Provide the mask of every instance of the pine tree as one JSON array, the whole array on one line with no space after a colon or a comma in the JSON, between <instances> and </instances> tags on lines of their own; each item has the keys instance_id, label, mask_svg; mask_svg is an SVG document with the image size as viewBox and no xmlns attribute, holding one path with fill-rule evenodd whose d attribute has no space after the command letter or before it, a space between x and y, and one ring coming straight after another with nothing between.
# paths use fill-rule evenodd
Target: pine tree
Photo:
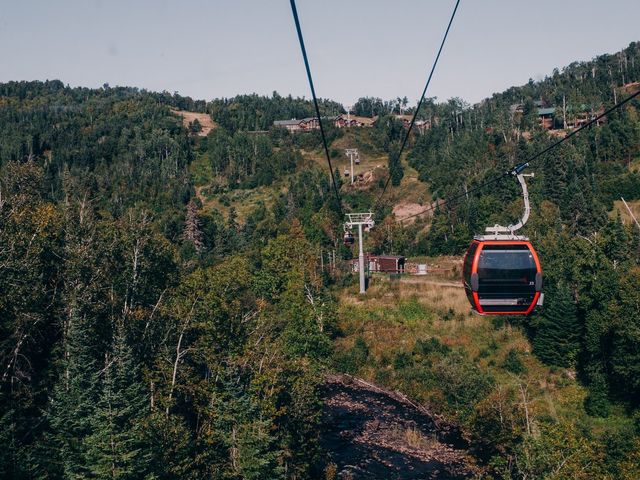
<instances>
[{"instance_id":1,"label":"pine tree","mask_svg":"<svg viewBox=\"0 0 640 480\"><path fill-rule=\"evenodd\" d=\"M68 204L66 208L65 243L65 258L63 296L66 311L61 323L62 334L60 372L57 384L54 389L48 415L48 419L52 429L52 438L56 445L55 460L65 477L75 478L89 475L89 466L86 459L86 438L92 433L91 421L99 391L99 366L110 332L107 319L104 280L106 271L102 260L91 208L84 202Z\"/></svg>"},{"instance_id":2,"label":"pine tree","mask_svg":"<svg viewBox=\"0 0 640 480\"><path fill-rule=\"evenodd\" d=\"M609 401L609 388L604 373L596 367L591 367L587 373L589 380L589 393L584 402L584 406L587 413L592 416L607 417L609 413L610 404Z\"/></svg>"},{"instance_id":3,"label":"pine tree","mask_svg":"<svg viewBox=\"0 0 640 480\"><path fill-rule=\"evenodd\" d=\"M201 124L197 118L191 122L190 121L188 125L189 129L189 132L193 134L197 134L203 130L203 128Z\"/></svg>"},{"instance_id":4,"label":"pine tree","mask_svg":"<svg viewBox=\"0 0 640 480\"><path fill-rule=\"evenodd\" d=\"M216 377L216 382L209 382L207 386L209 398L207 408L202 411L200 434L197 441L200 454L198 458L200 470L207 472L209 478L277 479L282 477L282 472L276 461L281 454L278 448L274 434L275 428L269 417L262 413L256 401L257 399L249 389L247 372L237 367L219 368Z\"/></svg>"},{"instance_id":5,"label":"pine tree","mask_svg":"<svg viewBox=\"0 0 640 480\"><path fill-rule=\"evenodd\" d=\"M394 148L389 154L389 174L391 177L391 182L393 186L397 186L401 183L404 173L400 158L398 149Z\"/></svg>"},{"instance_id":6,"label":"pine tree","mask_svg":"<svg viewBox=\"0 0 640 480\"><path fill-rule=\"evenodd\" d=\"M343 183L344 183L338 167L336 167L333 173L336 184L336 188L339 190L342 187Z\"/></svg>"},{"instance_id":7,"label":"pine tree","mask_svg":"<svg viewBox=\"0 0 640 480\"><path fill-rule=\"evenodd\" d=\"M90 419L92 432L86 440L88 468L95 477L114 479L140 479L148 468L149 455L144 452L142 442L141 421L145 415L147 404L140 380L139 370L130 349L126 344L122 327L119 327L116 335L112 352L104 358L106 364L102 372L102 386L95 410Z\"/></svg>"},{"instance_id":8,"label":"pine tree","mask_svg":"<svg viewBox=\"0 0 640 480\"><path fill-rule=\"evenodd\" d=\"M619 293L619 300L614 303L609 310L615 324L611 347L612 389L616 387L616 393L621 397L630 400L632 404L636 406L640 405L640 352L638 348L640 341L640 270L636 268L621 278Z\"/></svg>"},{"instance_id":9,"label":"pine tree","mask_svg":"<svg viewBox=\"0 0 640 480\"><path fill-rule=\"evenodd\" d=\"M609 220L603 230L603 238L604 242L603 246L603 250L608 259L617 264L624 262L630 258L630 241L621 219L619 210L615 220Z\"/></svg>"},{"instance_id":10,"label":"pine tree","mask_svg":"<svg viewBox=\"0 0 640 480\"><path fill-rule=\"evenodd\" d=\"M195 443L191 432L183 418L179 415L171 414L167 417L164 412L157 410L150 414L139 426L140 430L144 433L144 440L145 444L144 455L148 455L148 468L146 478L168 480L179 478L199 478L193 473L197 470L193 462L196 456Z\"/></svg>"},{"instance_id":11,"label":"pine tree","mask_svg":"<svg viewBox=\"0 0 640 480\"><path fill-rule=\"evenodd\" d=\"M580 345L580 326L576 306L569 289L565 284L555 286L551 285L546 288L546 302L540 315L533 323L535 330L535 336L533 340L534 351L538 357L548 364L567 367L575 366Z\"/></svg>"},{"instance_id":12,"label":"pine tree","mask_svg":"<svg viewBox=\"0 0 640 480\"><path fill-rule=\"evenodd\" d=\"M64 369L53 393L48 419L52 429L53 441L57 448L51 460L58 465L66 478L75 478L87 476L90 472L86 456L86 439L92 431L91 420L98 395L98 381L97 377L98 365L90 327L84 317L74 314L70 318L66 341L66 360L63 365Z\"/></svg>"}]
</instances>

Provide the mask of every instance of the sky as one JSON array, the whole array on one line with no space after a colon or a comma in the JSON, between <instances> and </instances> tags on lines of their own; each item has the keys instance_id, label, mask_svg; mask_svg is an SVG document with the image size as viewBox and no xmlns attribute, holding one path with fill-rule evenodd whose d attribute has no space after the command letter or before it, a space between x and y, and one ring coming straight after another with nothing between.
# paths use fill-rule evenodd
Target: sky
<instances>
[{"instance_id":1,"label":"sky","mask_svg":"<svg viewBox=\"0 0 640 480\"><path fill-rule=\"evenodd\" d=\"M167 91L206 100L248 93L293 95L311 97L288 0L0 0L0 81L59 79L72 86L100 87L104 84L134 86L155 91ZM509 87L540 79L571 62L589 60L598 55L617 52L633 41L640 41L640 0L462 0L427 95L443 101L456 96L473 103ZM351 106L361 96L374 96L386 99L407 96L414 105L420 96L456 0L296 0L317 94Z\"/></svg>"}]
</instances>

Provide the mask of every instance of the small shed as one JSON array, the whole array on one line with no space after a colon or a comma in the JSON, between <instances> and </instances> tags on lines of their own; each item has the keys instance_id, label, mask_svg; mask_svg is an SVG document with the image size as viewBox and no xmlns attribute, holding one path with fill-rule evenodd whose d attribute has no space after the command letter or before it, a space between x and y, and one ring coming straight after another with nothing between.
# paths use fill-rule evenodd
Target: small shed
<instances>
[{"instance_id":1,"label":"small shed","mask_svg":"<svg viewBox=\"0 0 640 480\"><path fill-rule=\"evenodd\" d=\"M369 272L400 273L405 273L405 265L406 259L404 256L394 255L377 255L365 254L365 268L368 267ZM357 257L348 261L352 272L358 272L359 266L358 259Z\"/></svg>"},{"instance_id":2,"label":"small shed","mask_svg":"<svg viewBox=\"0 0 640 480\"><path fill-rule=\"evenodd\" d=\"M369 265L370 271L375 272L400 273L404 273L406 260L404 256L394 255L371 255L369 258Z\"/></svg>"}]
</instances>

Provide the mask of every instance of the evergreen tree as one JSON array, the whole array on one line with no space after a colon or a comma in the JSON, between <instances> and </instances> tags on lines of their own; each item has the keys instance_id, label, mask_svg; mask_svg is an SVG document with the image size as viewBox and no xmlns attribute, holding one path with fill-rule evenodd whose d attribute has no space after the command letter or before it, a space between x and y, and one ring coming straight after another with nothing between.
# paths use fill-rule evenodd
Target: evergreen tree
<instances>
[{"instance_id":1,"label":"evergreen tree","mask_svg":"<svg viewBox=\"0 0 640 480\"><path fill-rule=\"evenodd\" d=\"M53 393L48 417L52 430L52 441L56 448L50 460L63 474L67 478L82 478L90 475L91 471L87 456L87 446L86 441L92 431L92 419L99 391L98 372L99 368L93 341L94 337L86 317L73 313L70 318L66 341L66 357L58 384Z\"/></svg>"},{"instance_id":2,"label":"evergreen tree","mask_svg":"<svg viewBox=\"0 0 640 480\"><path fill-rule=\"evenodd\" d=\"M197 118L196 117L193 121L188 123L189 132L193 134L197 134L203 130L203 128L201 124Z\"/></svg>"},{"instance_id":3,"label":"evergreen tree","mask_svg":"<svg viewBox=\"0 0 640 480\"><path fill-rule=\"evenodd\" d=\"M596 367L592 365L587 373L589 381L589 392L587 397L585 398L584 405L586 411L589 415L601 417L608 417L610 408L609 395L609 388L604 373Z\"/></svg>"},{"instance_id":4,"label":"evergreen tree","mask_svg":"<svg viewBox=\"0 0 640 480\"><path fill-rule=\"evenodd\" d=\"M630 250L631 250L630 240L622 222L619 210L616 218L607 222L602 232L603 236L603 250L608 259L617 265L627 261L631 258Z\"/></svg>"},{"instance_id":5,"label":"evergreen tree","mask_svg":"<svg viewBox=\"0 0 640 480\"><path fill-rule=\"evenodd\" d=\"M105 297L104 281L107 266L103 263L98 240L96 226L90 206L85 202L72 202L67 205L65 215L65 261L63 295L66 310L61 327L62 335L60 371L58 381L53 393L49 413L49 421L56 446L57 462L65 477L75 478L88 475L90 471L86 456L86 439L92 432L91 420L99 392L99 368L110 334L108 316L109 304Z\"/></svg>"},{"instance_id":6,"label":"evergreen tree","mask_svg":"<svg viewBox=\"0 0 640 480\"><path fill-rule=\"evenodd\" d=\"M147 477L164 480L201 478L195 463L197 452L192 432L181 415L173 414L168 415L155 409L149 416L145 418L140 428L144 435L145 448L144 455L149 455Z\"/></svg>"},{"instance_id":7,"label":"evergreen tree","mask_svg":"<svg viewBox=\"0 0 640 480\"><path fill-rule=\"evenodd\" d=\"M125 342L123 327L119 327L115 337L112 352L105 357L105 365L101 373L101 391L93 413L90 419L91 433L86 439L88 468L96 478L121 479L135 479L143 477L148 468L149 454L144 451L145 446L141 439L141 421L145 416L148 404L140 382L139 370L130 349Z\"/></svg>"},{"instance_id":8,"label":"evergreen tree","mask_svg":"<svg viewBox=\"0 0 640 480\"><path fill-rule=\"evenodd\" d=\"M640 351L638 347L640 340L640 270L636 268L623 276L620 283L619 298L610 308L610 312L615 325L612 341L611 363L612 371L612 378L619 396L630 401L635 406L640 405Z\"/></svg>"},{"instance_id":9,"label":"evergreen tree","mask_svg":"<svg viewBox=\"0 0 640 480\"><path fill-rule=\"evenodd\" d=\"M404 174L398 149L394 147L389 154L389 160L388 164L389 168L389 174L391 177L391 184L394 186L399 186Z\"/></svg>"},{"instance_id":10,"label":"evergreen tree","mask_svg":"<svg viewBox=\"0 0 640 480\"><path fill-rule=\"evenodd\" d=\"M241 370L231 367L219 373L217 382L211 396L211 415L204 419L205 424L200 441L203 448L202 461L205 461L204 469L217 478L275 479L282 478L283 470L277 465L277 457L282 454L278 450L276 440L273 434L274 427L268 417L262 415L249 390L246 376Z\"/></svg>"},{"instance_id":11,"label":"evergreen tree","mask_svg":"<svg viewBox=\"0 0 640 480\"><path fill-rule=\"evenodd\" d=\"M576 365L578 353L580 348L580 324L577 313L577 307L568 287L563 284L556 285L550 284L545 289L545 304L539 315L532 323L535 329L533 344L535 354L546 363L559 366L572 367Z\"/></svg>"}]
</instances>

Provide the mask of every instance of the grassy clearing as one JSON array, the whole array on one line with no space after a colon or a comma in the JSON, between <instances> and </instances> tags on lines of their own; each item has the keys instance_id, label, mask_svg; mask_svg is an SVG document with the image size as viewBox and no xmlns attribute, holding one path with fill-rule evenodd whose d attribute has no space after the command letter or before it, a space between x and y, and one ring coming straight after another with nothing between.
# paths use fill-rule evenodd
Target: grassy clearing
<instances>
[{"instance_id":1,"label":"grassy clearing","mask_svg":"<svg viewBox=\"0 0 640 480\"><path fill-rule=\"evenodd\" d=\"M613 210L609 213L610 217L615 218L619 212L623 222L627 224L633 223L633 220L627 209L621 200L614 201L614 206ZM640 222L640 200L626 200L631 210L636 219Z\"/></svg>"},{"instance_id":2,"label":"grassy clearing","mask_svg":"<svg viewBox=\"0 0 640 480\"><path fill-rule=\"evenodd\" d=\"M350 160L345 153L345 148L359 148L360 165L354 165L354 174L359 175L368 172L375 172L377 177L386 175L388 159L386 154L374 151L366 152L361 149L355 135L348 133L346 135L333 142L330 147L330 152L333 152L332 159L333 167L338 169L345 185L343 188L347 188L349 178L344 176L345 169L350 169ZM324 169L327 169L326 155L322 149L316 149L314 150L302 150L303 157L309 162L312 162Z\"/></svg>"},{"instance_id":3,"label":"grassy clearing","mask_svg":"<svg viewBox=\"0 0 640 480\"><path fill-rule=\"evenodd\" d=\"M208 211L217 210L226 217L233 206L237 216L237 220L240 224L244 223L247 217L260 206L263 205L268 209L272 206L280 192L285 190L284 185L279 183L266 187L259 187L252 189L238 189L212 195L207 190L207 186L196 186L196 193L203 205L203 211Z\"/></svg>"},{"instance_id":4,"label":"grassy clearing","mask_svg":"<svg viewBox=\"0 0 640 480\"><path fill-rule=\"evenodd\" d=\"M369 158L379 156L387 156L376 145L374 130L371 128L362 127L364 128L348 128L343 130L342 136L334 141L331 146L336 149L340 150L344 158L348 158L344 154L344 149L349 148L358 148L362 158Z\"/></svg>"},{"instance_id":5,"label":"grassy clearing","mask_svg":"<svg viewBox=\"0 0 640 480\"><path fill-rule=\"evenodd\" d=\"M401 391L465 422L473 417L474 406L497 389L504 388L519 392L520 387L525 388L530 417L551 419L580 417L587 422L582 406L586 392L574 379L576 373L565 369L553 369L544 365L532 355L530 343L520 328L513 326L499 318L479 316L471 313L463 289L459 286L442 285L441 280L451 280L453 273L447 272L441 276L407 277L397 280L389 280L384 277L374 277L365 299L359 297L354 286L341 293L340 326L343 336L336 341L337 364L367 379ZM440 264L455 263L452 257L441 259Z\"/></svg>"},{"instance_id":6,"label":"grassy clearing","mask_svg":"<svg viewBox=\"0 0 640 480\"><path fill-rule=\"evenodd\" d=\"M431 203L432 198L425 183L421 182L418 178L418 172L406 162L406 152L402 158L402 163L404 171L404 175L400 185L389 189L387 193L389 196L389 200L393 205L399 202L412 203L416 203L427 206Z\"/></svg>"},{"instance_id":7,"label":"grassy clearing","mask_svg":"<svg viewBox=\"0 0 640 480\"><path fill-rule=\"evenodd\" d=\"M280 180L269 186L263 186L250 189L227 189L223 192L214 192L213 186L216 182L215 175L211 167L208 155L199 154L190 167L191 175L195 185L196 195L203 205L202 209L205 213L216 209L226 217L232 207L235 209L238 223L243 223L249 214L263 204L268 210L273 205L280 193L286 191L285 180ZM217 183L224 184L224 179L220 179Z\"/></svg>"},{"instance_id":8,"label":"grassy clearing","mask_svg":"<svg viewBox=\"0 0 640 480\"><path fill-rule=\"evenodd\" d=\"M210 131L218 126L212 119L210 115L207 113L192 112L183 110L173 109L172 107L171 111L175 114L179 115L182 119L183 126L188 129L191 123L197 119L203 129L196 134L201 137L206 137Z\"/></svg>"},{"instance_id":9,"label":"grassy clearing","mask_svg":"<svg viewBox=\"0 0 640 480\"><path fill-rule=\"evenodd\" d=\"M346 193L356 190L367 190L377 195L388 176L388 155L375 147L372 138L372 130L365 128L352 128L344 131L343 135L330 145L333 166L338 169L343 180L342 191ZM226 216L233 205L236 211L238 220L241 224L251 212L260 205L271 206L280 193L286 192L286 179L282 179L270 186L251 189L237 189L220 192L215 190L214 185L225 185L225 178L216 179L207 153L197 155L190 168L197 195L203 205L203 211L217 210ZM386 200L391 205L397 204L425 206L430 203L431 197L423 183L419 181L417 172L406 163L406 158L403 158L405 173L400 185L396 187L390 186L386 194ZM358 148L360 153L360 164L354 166L354 174L371 174L365 182L351 186L348 179L343 176L345 168L350 168L350 162L345 153L345 148ZM303 159L297 170L316 168L326 171L327 166L324 151L320 148L309 150L300 150Z\"/></svg>"},{"instance_id":10,"label":"grassy clearing","mask_svg":"<svg viewBox=\"0 0 640 480\"><path fill-rule=\"evenodd\" d=\"M368 128L345 129L341 137L332 142L330 146L334 168L338 168L342 177L346 167L350 169L350 161L344 150L348 148L359 148L360 164L354 166L354 171L356 175L368 172L374 172L376 179L386 180L388 173L388 154L375 147L372 136L373 131ZM388 188L387 194L391 205L398 202L409 203L427 204L432 200L424 183L418 181L418 172L406 163L406 155L403 155L404 176L400 186ZM303 151L303 155L307 160L315 163L323 168L326 168L326 158L322 149ZM370 185L373 189L381 189L377 181ZM349 188L347 184L348 178L343 177L345 181L344 190Z\"/></svg>"},{"instance_id":11,"label":"grassy clearing","mask_svg":"<svg viewBox=\"0 0 640 480\"><path fill-rule=\"evenodd\" d=\"M576 381L576 372L570 369L551 367L543 364L533 355L531 346L522 328L499 317L487 317L471 314L463 289L460 285L448 285L460 274L453 271L460 260L455 257L429 258L427 263L454 267L436 275L416 276L393 280L380 276L373 278L365 298L358 295L356 285L340 292L339 326L342 334L335 342L334 364L336 369L345 371L393 390L397 390L441 413L460 422L474 436L489 442L516 444L518 436L524 438L528 431L535 437L551 425L571 425L585 436L604 442L610 436L634 430L633 421L620 405L615 405L607 419L589 417L582 407L588 391ZM408 431L402 433L409 443L419 444L429 439L420 438ZM491 436L500 430L505 436Z\"/></svg>"}]
</instances>

